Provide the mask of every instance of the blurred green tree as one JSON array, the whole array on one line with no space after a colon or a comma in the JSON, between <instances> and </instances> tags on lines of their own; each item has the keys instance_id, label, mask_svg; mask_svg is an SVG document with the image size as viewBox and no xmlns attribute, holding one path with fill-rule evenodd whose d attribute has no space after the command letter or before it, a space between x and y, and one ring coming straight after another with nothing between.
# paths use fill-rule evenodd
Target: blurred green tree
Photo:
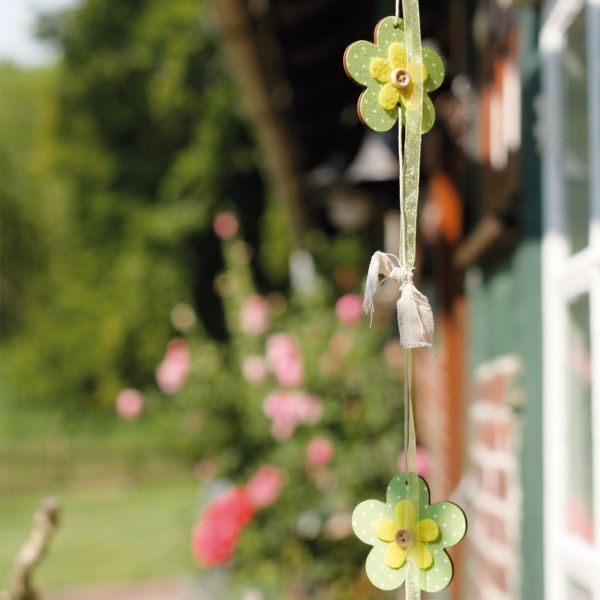
<instances>
[{"instance_id":1,"label":"blurred green tree","mask_svg":"<svg viewBox=\"0 0 600 600\"><path fill-rule=\"evenodd\" d=\"M172 306L183 300L197 305L211 335L225 337L221 304L212 289L212 279L222 264L220 248L209 227L214 212L225 205L239 205L249 241L256 244L264 201L263 186L253 159L253 146L239 116L236 97L222 69L201 4L193 0L131 0L86 0L73 10L42 18L39 28L41 36L57 45L64 55L59 65L48 73L21 72L5 66L2 76L5 97L0 154L2 176L3 246L2 313L5 338L5 366L15 398L73 407L110 406L122 385L142 385L150 379L171 332L168 316Z\"/></svg>"}]
</instances>

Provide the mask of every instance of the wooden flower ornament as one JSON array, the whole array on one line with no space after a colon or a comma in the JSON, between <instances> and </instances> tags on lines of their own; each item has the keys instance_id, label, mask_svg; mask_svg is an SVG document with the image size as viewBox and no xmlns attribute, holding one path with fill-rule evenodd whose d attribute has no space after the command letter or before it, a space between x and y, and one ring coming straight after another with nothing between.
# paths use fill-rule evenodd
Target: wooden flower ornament
<instances>
[{"instance_id":1,"label":"wooden flower ornament","mask_svg":"<svg viewBox=\"0 0 600 600\"><path fill-rule=\"evenodd\" d=\"M413 94L414 84L423 83L422 133L426 133L432 128L435 121L435 110L428 93L440 87L444 78L444 65L438 53L428 47L422 50L422 64L411 64L407 60L404 25L403 20L390 16L380 21L375 28L374 43L366 41L359 41L349 45L344 54L344 66L347 74L355 82L366 87L358 101L358 114L365 125L378 132L387 131L393 127L398 118L398 107L401 106L404 120L406 111L416 110Z\"/></svg>"},{"instance_id":2,"label":"wooden flower ornament","mask_svg":"<svg viewBox=\"0 0 600 600\"><path fill-rule=\"evenodd\" d=\"M440 591L449 585L453 577L453 565L445 549L458 543L465 535L467 526L464 512L452 502L446 501L430 504L429 488L423 478L418 477L419 491L418 509L407 497L406 475L400 474L392 479L387 488L386 503L375 500L367 500L359 504L353 512L352 525L355 533L360 540L374 547L367 557L366 572L371 582L380 589L391 590L398 588L405 582L409 555L419 570L419 584L422 590L428 592Z\"/></svg>"}]
</instances>

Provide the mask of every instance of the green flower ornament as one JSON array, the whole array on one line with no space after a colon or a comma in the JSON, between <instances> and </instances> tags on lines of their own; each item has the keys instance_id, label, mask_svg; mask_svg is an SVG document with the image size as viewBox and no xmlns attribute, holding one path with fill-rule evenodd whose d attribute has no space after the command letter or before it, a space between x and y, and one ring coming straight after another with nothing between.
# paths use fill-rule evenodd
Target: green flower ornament
<instances>
[{"instance_id":1,"label":"green flower ornament","mask_svg":"<svg viewBox=\"0 0 600 600\"><path fill-rule=\"evenodd\" d=\"M467 525L466 518L462 510L452 502L446 501L430 504L430 494L428 486L424 479L419 476L419 502L418 519L414 504L407 497L408 487L405 474L399 474L392 479L387 488L386 503L376 500L366 500L356 507L352 516L353 530L359 539L373 547L366 560L366 573L373 585L382 590L392 590L401 586L406 578L408 555L418 567L420 588L426 592L439 592L449 585L453 577L453 565L445 549L460 542L466 533Z\"/></svg>"},{"instance_id":2,"label":"green flower ornament","mask_svg":"<svg viewBox=\"0 0 600 600\"><path fill-rule=\"evenodd\" d=\"M375 44L367 41L359 41L349 45L344 54L344 68L351 79L366 88L360 96L358 102L358 114L365 125L378 132L382 132L390 130L398 119L398 106L402 107L403 123L407 111L415 110L414 84L423 83L422 133L426 133L432 128L435 121L435 110L428 93L440 87L444 78L444 65L438 53L428 47L422 50L422 65L407 63L404 26L402 19L396 21L395 17L387 17L380 21L375 28L374 38Z\"/></svg>"}]
</instances>

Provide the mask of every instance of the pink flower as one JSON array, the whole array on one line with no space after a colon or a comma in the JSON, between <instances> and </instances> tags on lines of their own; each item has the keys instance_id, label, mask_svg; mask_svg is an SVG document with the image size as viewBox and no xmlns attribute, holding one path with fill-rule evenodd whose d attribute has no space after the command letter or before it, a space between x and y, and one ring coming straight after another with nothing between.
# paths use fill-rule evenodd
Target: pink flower
<instances>
[{"instance_id":1,"label":"pink flower","mask_svg":"<svg viewBox=\"0 0 600 600\"><path fill-rule=\"evenodd\" d=\"M225 240L231 239L233 237L237 234L239 227L238 219L235 214L230 211L222 211L217 214L213 221L213 229L215 233L220 239Z\"/></svg>"},{"instance_id":2,"label":"pink flower","mask_svg":"<svg viewBox=\"0 0 600 600\"><path fill-rule=\"evenodd\" d=\"M254 336L261 335L266 332L270 324L268 312L268 303L266 299L259 295L253 295L246 298L242 304L239 316L240 326L243 332L249 335Z\"/></svg>"},{"instance_id":3,"label":"pink flower","mask_svg":"<svg viewBox=\"0 0 600 600\"><path fill-rule=\"evenodd\" d=\"M259 384L264 382L267 376L267 367L265 361L261 356L256 355L252 355L244 358L242 365L242 373L246 381L252 384Z\"/></svg>"},{"instance_id":4,"label":"pink flower","mask_svg":"<svg viewBox=\"0 0 600 600\"><path fill-rule=\"evenodd\" d=\"M322 408L320 402L313 396L304 392L274 391L266 397L263 406L264 414L273 421L271 431L275 439L282 440L290 438L294 433L299 424L316 424L322 416Z\"/></svg>"},{"instance_id":5,"label":"pink flower","mask_svg":"<svg viewBox=\"0 0 600 600\"><path fill-rule=\"evenodd\" d=\"M305 392L292 392L290 395L294 404L296 413L300 422L305 424L314 425L318 423L322 416L322 406L316 397Z\"/></svg>"},{"instance_id":6,"label":"pink flower","mask_svg":"<svg viewBox=\"0 0 600 600\"><path fill-rule=\"evenodd\" d=\"M159 386L165 393L173 394L179 391L183 387L188 376L191 363L191 358L189 349L186 341L182 338L174 338L168 342L165 357L156 369L156 379Z\"/></svg>"},{"instance_id":7,"label":"pink flower","mask_svg":"<svg viewBox=\"0 0 600 600\"><path fill-rule=\"evenodd\" d=\"M416 469L419 476L425 477L427 476L428 466L428 455L427 451L423 448L418 447L416 450ZM399 456L397 460L397 467L398 471L403 472L405 469L405 454L403 451Z\"/></svg>"},{"instance_id":8,"label":"pink flower","mask_svg":"<svg viewBox=\"0 0 600 600\"><path fill-rule=\"evenodd\" d=\"M237 486L226 491L206 506L193 533L191 545L194 558L201 564L208 566L216 566L227 562L232 556L236 549L241 532L255 514L255 509L243 486Z\"/></svg>"},{"instance_id":9,"label":"pink flower","mask_svg":"<svg viewBox=\"0 0 600 600\"><path fill-rule=\"evenodd\" d=\"M266 416L272 420L272 426L271 430L273 435L276 439L282 440L290 438L293 434L298 424L297 417L294 412L292 403L289 400L289 394L284 391L274 391L267 396L263 404L263 410Z\"/></svg>"},{"instance_id":10,"label":"pink flower","mask_svg":"<svg viewBox=\"0 0 600 600\"><path fill-rule=\"evenodd\" d=\"M363 313L362 303L363 301L361 296L357 294L346 294L339 298L335 306L336 316L341 323L348 325L352 325L359 320Z\"/></svg>"},{"instance_id":11,"label":"pink flower","mask_svg":"<svg viewBox=\"0 0 600 600\"><path fill-rule=\"evenodd\" d=\"M116 402L116 409L117 413L122 419L129 420L135 420L142 413L144 406L144 397L137 389L128 388L123 390L117 395Z\"/></svg>"},{"instance_id":12,"label":"pink flower","mask_svg":"<svg viewBox=\"0 0 600 600\"><path fill-rule=\"evenodd\" d=\"M246 485L246 491L250 500L255 507L260 508L267 506L273 503L277 498L283 485L283 475L281 471L272 465L263 465L255 474Z\"/></svg>"},{"instance_id":13,"label":"pink flower","mask_svg":"<svg viewBox=\"0 0 600 600\"><path fill-rule=\"evenodd\" d=\"M267 342L266 354L267 362L274 374L280 385L287 387L296 387L302 383L304 370L303 358L294 340L287 333L279 333L271 336Z\"/></svg>"},{"instance_id":14,"label":"pink flower","mask_svg":"<svg viewBox=\"0 0 600 600\"><path fill-rule=\"evenodd\" d=\"M314 437L309 443L307 447L307 459L309 466L316 467L323 467L330 463L334 455L334 446L329 439L321 437Z\"/></svg>"},{"instance_id":15,"label":"pink flower","mask_svg":"<svg viewBox=\"0 0 600 600\"><path fill-rule=\"evenodd\" d=\"M275 376L279 384L289 388L296 387L302 383L304 370L303 363L301 356L299 355L293 357L289 357L282 361L275 370Z\"/></svg>"}]
</instances>

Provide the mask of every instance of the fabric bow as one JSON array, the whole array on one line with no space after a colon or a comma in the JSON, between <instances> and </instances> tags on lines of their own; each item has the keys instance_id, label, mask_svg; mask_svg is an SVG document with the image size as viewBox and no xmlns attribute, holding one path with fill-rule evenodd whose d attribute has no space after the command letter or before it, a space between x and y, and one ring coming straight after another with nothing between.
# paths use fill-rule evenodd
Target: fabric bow
<instances>
[{"instance_id":1,"label":"fabric bow","mask_svg":"<svg viewBox=\"0 0 600 600\"><path fill-rule=\"evenodd\" d=\"M372 322L374 311L373 298L380 284L387 279L392 279L399 282L401 295L397 302L397 315L401 346L408 348L430 347L433 341L434 325L433 315L429 301L414 285L412 271L404 269L400 262L399 258L391 254L378 251L372 255L367 276L363 305L364 313L370 313ZM378 279L380 275L384 275L382 279Z\"/></svg>"}]
</instances>

